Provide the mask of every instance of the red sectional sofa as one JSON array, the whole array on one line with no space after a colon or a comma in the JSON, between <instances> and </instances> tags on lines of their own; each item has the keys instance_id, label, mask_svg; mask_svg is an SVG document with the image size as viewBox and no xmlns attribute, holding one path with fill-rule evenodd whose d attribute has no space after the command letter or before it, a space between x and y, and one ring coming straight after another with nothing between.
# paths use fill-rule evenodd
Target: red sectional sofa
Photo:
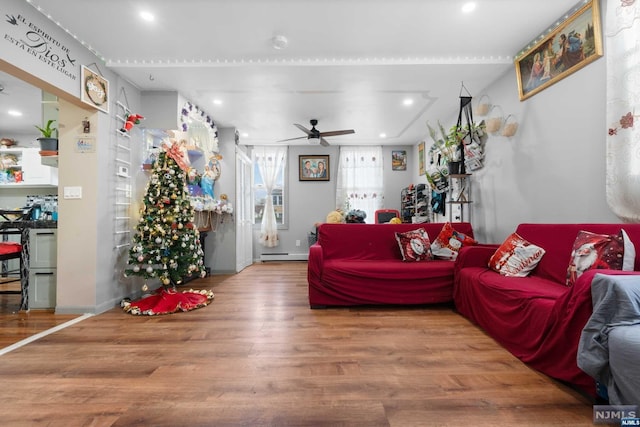
<instances>
[{"instance_id":1,"label":"red sectional sofa","mask_svg":"<svg viewBox=\"0 0 640 427\"><path fill-rule=\"evenodd\" d=\"M574 242L579 231L584 230L599 234L617 234L623 227L640 254L640 224L520 224L515 231L522 237L532 243L543 248L546 252L535 269L526 277L506 277L488 268L488 261L499 245L462 247L455 264L454 303L458 312L482 328L510 352L533 368L595 396L595 381L577 366L577 352L582 330L592 314L591 282L596 274L640 274L615 270L588 270L580 276L572 287L565 286L566 275ZM634 270L640 270L640 256L636 256Z\"/></svg>"},{"instance_id":2,"label":"red sectional sofa","mask_svg":"<svg viewBox=\"0 0 640 427\"><path fill-rule=\"evenodd\" d=\"M424 228L432 242L436 239L444 224L440 223L406 224L326 224L319 225L317 233L317 242L310 247L308 262L308 281L309 301L311 308L319 308L329 306L344 306L389 304L410 305L451 302L452 298L454 261L437 260L410 262L404 262L394 233ZM472 226L468 223L454 223L453 227L457 231L473 237Z\"/></svg>"}]
</instances>

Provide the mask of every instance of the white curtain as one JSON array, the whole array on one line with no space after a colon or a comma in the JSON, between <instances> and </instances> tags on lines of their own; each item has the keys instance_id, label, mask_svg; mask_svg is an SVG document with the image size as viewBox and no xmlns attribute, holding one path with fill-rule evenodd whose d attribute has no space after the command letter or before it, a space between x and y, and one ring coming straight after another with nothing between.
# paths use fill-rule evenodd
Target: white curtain
<instances>
[{"instance_id":1,"label":"white curtain","mask_svg":"<svg viewBox=\"0 0 640 427\"><path fill-rule=\"evenodd\" d=\"M273 192L280 170L284 167L287 151L286 147L259 146L254 148L254 158L257 163L267 194L265 202L265 209L262 217L260 243L266 247L274 247L278 245L277 223L273 203Z\"/></svg>"},{"instance_id":2,"label":"white curtain","mask_svg":"<svg viewBox=\"0 0 640 427\"><path fill-rule=\"evenodd\" d=\"M613 212L625 222L640 222L640 123L640 48L640 2L627 0L610 0L602 3L606 4L605 39L605 52L607 60L607 162L606 181L607 201Z\"/></svg>"},{"instance_id":3,"label":"white curtain","mask_svg":"<svg viewBox=\"0 0 640 427\"><path fill-rule=\"evenodd\" d=\"M361 147L341 146L338 168L336 199L336 207L342 209L345 214L350 210L358 209L366 213L366 223L375 223L375 211L382 208L384 200L383 187L383 163L381 146Z\"/></svg>"}]
</instances>

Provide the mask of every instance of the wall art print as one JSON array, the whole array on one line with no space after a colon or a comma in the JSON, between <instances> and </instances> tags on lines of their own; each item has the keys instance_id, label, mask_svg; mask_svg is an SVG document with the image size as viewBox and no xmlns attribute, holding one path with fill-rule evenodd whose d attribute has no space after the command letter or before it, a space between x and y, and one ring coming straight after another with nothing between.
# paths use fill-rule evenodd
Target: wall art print
<instances>
[{"instance_id":1,"label":"wall art print","mask_svg":"<svg viewBox=\"0 0 640 427\"><path fill-rule=\"evenodd\" d=\"M581 7L528 50L516 58L515 63L520 100L524 100L536 94L566 77L602 56L602 40L600 20L599 0L591 0Z\"/></svg>"},{"instance_id":2,"label":"wall art print","mask_svg":"<svg viewBox=\"0 0 640 427\"><path fill-rule=\"evenodd\" d=\"M329 161L330 157L329 155L299 155L299 181L330 181L330 165Z\"/></svg>"},{"instance_id":3,"label":"wall art print","mask_svg":"<svg viewBox=\"0 0 640 427\"><path fill-rule=\"evenodd\" d=\"M407 168L407 152L404 150L392 150L392 171L405 171Z\"/></svg>"}]
</instances>

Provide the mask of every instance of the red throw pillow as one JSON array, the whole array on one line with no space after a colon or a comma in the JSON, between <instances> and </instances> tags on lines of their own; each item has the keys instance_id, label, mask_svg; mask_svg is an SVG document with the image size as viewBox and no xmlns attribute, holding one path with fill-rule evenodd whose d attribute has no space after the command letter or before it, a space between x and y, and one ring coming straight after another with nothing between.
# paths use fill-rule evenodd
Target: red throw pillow
<instances>
[{"instance_id":1,"label":"red throw pillow","mask_svg":"<svg viewBox=\"0 0 640 427\"><path fill-rule=\"evenodd\" d=\"M396 232L395 235L397 241L402 255L403 261L412 261L429 260L433 259L430 247L430 240L428 234L422 227L418 229L405 232Z\"/></svg>"},{"instance_id":2,"label":"red throw pillow","mask_svg":"<svg viewBox=\"0 0 640 427\"><path fill-rule=\"evenodd\" d=\"M582 230L578 234L572 248L571 257L567 271L566 286L572 286L580 275L586 271L592 269L604 269L623 270L623 266L633 265L633 260L626 260L633 251L632 257L635 258L635 251L627 250L629 256L625 256L625 238L626 234L622 229L618 234L608 235L597 234Z\"/></svg>"},{"instance_id":3,"label":"red throw pillow","mask_svg":"<svg viewBox=\"0 0 640 427\"><path fill-rule=\"evenodd\" d=\"M499 273L506 276L521 277L526 277L537 265L542 257L546 253L544 249L529 242L514 232L505 240L492 256L489 262L489 267Z\"/></svg>"},{"instance_id":4,"label":"red throw pillow","mask_svg":"<svg viewBox=\"0 0 640 427\"><path fill-rule=\"evenodd\" d=\"M459 249L464 246L469 246L476 245L478 242L472 238L462 233L455 230L450 222L446 222L440 232L438 236L431 245L431 251L434 257L444 259L455 260L457 257Z\"/></svg>"}]
</instances>

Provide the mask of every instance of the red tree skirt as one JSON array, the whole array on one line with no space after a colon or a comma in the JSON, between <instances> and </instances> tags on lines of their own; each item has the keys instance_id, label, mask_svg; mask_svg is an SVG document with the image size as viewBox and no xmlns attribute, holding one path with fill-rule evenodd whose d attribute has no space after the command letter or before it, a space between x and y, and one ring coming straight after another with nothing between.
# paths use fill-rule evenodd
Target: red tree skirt
<instances>
[{"instance_id":1,"label":"red tree skirt","mask_svg":"<svg viewBox=\"0 0 640 427\"><path fill-rule=\"evenodd\" d=\"M139 300L132 302L125 300L120 304L124 311L134 315L158 315L174 313L180 311L184 312L207 306L213 300L214 296L213 291L201 290L192 290L187 291L167 290L161 286L155 293Z\"/></svg>"}]
</instances>

